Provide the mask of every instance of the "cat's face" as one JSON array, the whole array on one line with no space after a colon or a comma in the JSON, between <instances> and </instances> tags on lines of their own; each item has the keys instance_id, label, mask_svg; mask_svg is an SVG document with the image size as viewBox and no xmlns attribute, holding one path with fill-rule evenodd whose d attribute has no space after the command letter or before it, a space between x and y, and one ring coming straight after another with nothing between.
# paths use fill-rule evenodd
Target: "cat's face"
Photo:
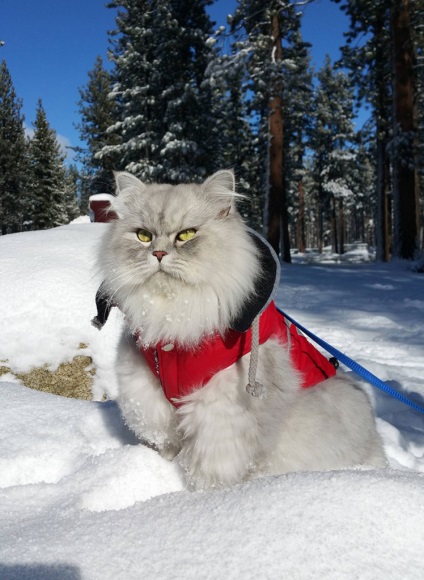
<instances>
[{"instance_id":1,"label":"cat's face","mask_svg":"<svg viewBox=\"0 0 424 580\"><path fill-rule=\"evenodd\" d=\"M239 219L233 208L234 185L232 173L226 171L216 174L201 186L193 184L185 185L145 185L129 174L117 174L118 195L113 206L119 217L110 234L109 250L114 254L114 266L120 270L120 274L125 278L124 271L128 270L129 281L133 284L144 284L155 279L164 283L169 277L186 285L200 285L208 282L214 273L225 271L233 242L229 224L240 224Z\"/></svg>"},{"instance_id":2,"label":"cat's face","mask_svg":"<svg viewBox=\"0 0 424 580\"><path fill-rule=\"evenodd\" d=\"M100 254L100 262L111 296L134 318L139 318L137 310L145 312L161 298L167 301L167 315L175 317L177 309L186 308L180 305L191 301L204 302L204 307L200 304L198 309L207 311L207 301L217 310L225 309L227 318L238 309L236 305L251 292L258 269L255 252L244 225L234 206L234 177L231 171L220 171L201 184L162 185L154 184L146 185L128 173L117 174L118 194L112 206L118 216L104 238Z\"/></svg>"}]
</instances>

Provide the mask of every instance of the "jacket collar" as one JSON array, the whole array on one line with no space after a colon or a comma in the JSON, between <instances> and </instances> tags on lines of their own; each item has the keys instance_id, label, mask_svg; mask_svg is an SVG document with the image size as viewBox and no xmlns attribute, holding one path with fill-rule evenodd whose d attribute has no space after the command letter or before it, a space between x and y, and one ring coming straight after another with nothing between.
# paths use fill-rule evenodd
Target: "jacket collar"
<instances>
[{"instance_id":1,"label":"jacket collar","mask_svg":"<svg viewBox=\"0 0 424 580\"><path fill-rule=\"evenodd\" d=\"M266 240L253 230L249 228L248 231L260 254L260 259L262 267L262 273L256 284L255 293L244 305L240 313L230 322L230 328L238 332L246 332L251 326L255 317L261 314L269 305L273 299L279 283L280 277L280 262L274 250Z\"/></svg>"}]
</instances>

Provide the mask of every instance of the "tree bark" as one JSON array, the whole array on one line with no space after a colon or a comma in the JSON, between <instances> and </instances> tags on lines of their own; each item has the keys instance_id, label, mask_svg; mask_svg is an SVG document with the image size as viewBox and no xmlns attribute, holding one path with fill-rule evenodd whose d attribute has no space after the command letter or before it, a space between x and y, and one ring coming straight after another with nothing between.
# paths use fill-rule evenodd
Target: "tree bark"
<instances>
[{"instance_id":1,"label":"tree bark","mask_svg":"<svg viewBox=\"0 0 424 580\"><path fill-rule=\"evenodd\" d=\"M387 149L388 139L388 121L387 116L388 94L387 79L384 66L385 62L385 50L382 38L384 31L383 29L384 23L380 22L373 31L376 38L376 73L377 99L375 112L376 122L376 163L377 179L376 184L377 192L377 209L376 232L377 260L387 262L391 259L391 223L390 208L391 210L390 197L391 193L389 185L390 181L390 173L388 163Z\"/></svg>"},{"instance_id":2,"label":"tree bark","mask_svg":"<svg viewBox=\"0 0 424 580\"><path fill-rule=\"evenodd\" d=\"M288 231L288 222L286 194L284 181L283 164L283 124L282 109L283 105L282 92L282 81L280 76L274 83L273 94L270 99L269 126L269 191L267 225L267 239L278 255L286 262L290 262L290 245ZM272 16L271 25L271 33L273 41L272 53L276 63L281 63L282 57L282 44L279 13L275 12Z\"/></svg>"},{"instance_id":3,"label":"tree bark","mask_svg":"<svg viewBox=\"0 0 424 580\"><path fill-rule=\"evenodd\" d=\"M304 189L304 185L301 180L298 184L298 201L299 205L297 225L297 245L299 252L304 253L306 248L305 222L305 212Z\"/></svg>"},{"instance_id":4,"label":"tree bark","mask_svg":"<svg viewBox=\"0 0 424 580\"><path fill-rule=\"evenodd\" d=\"M344 254L345 236L345 220L344 213L343 198L340 196L338 206L339 206L338 217L338 232L339 250L339 254Z\"/></svg>"},{"instance_id":5,"label":"tree bark","mask_svg":"<svg viewBox=\"0 0 424 580\"><path fill-rule=\"evenodd\" d=\"M317 201L318 219L318 250L320 254L322 254L324 245L324 201L323 203L324 198L324 194L322 184L318 184L318 197Z\"/></svg>"},{"instance_id":6,"label":"tree bark","mask_svg":"<svg viewBox=\"0 0 424 580\"><path fill-rule=\"evenodd\" d=\"M332 251L335 253L339 253L338 234L337 222L336 205L336 200L333 194L331 197L331 218L332 240Z\"/></svg>"},{"instance_id":7,"label":"tree bark","mask_svg":"<svg viewBox=\"0 0 424 580\"><path fill-rule=\"evenodd\" d=\"M418 177L414 161L414 147L416 136L415 93L415 76L414 67L415 63L410 26L410 0L393 0L391 19L393 54L393 73L394 125L393 132L394 138L393 182L394 216L394 252L397 257L405 259L412 259L418 246L419 224L419 194Z\"/></svg>"}]
</instances>

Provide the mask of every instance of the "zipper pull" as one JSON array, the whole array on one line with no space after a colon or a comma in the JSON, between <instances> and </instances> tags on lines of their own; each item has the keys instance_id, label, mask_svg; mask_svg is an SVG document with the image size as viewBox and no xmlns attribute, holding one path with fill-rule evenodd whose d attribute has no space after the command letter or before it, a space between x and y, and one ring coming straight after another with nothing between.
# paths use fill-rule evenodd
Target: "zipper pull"
<instances>
[{"instance_id":1,"label":"zipper pull","mask_svg":"<svg viewBox=\"0 0 424 580\"><path fill-rule=\"evenodd\" d=\"M156 373L162 387L162 384L160 376L160 369L159 360L158 351L156 348L154 352L155 367Z\"/></svg>"}]
</instances>

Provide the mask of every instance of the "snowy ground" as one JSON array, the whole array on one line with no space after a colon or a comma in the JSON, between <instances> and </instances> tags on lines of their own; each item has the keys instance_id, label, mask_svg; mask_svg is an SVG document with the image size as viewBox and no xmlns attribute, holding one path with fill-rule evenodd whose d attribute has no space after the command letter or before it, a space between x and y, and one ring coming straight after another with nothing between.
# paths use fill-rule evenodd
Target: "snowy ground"
<instances>
[{"instance_id":1,"label":"snowy ground","mask_svg":"<svg viewBox=\"0 0 424 580\"><path fill-rule=\"evenodd\" d=\"M94 249L107 224L76 224L48 231L11 235L0 238L0 359L17 372L50 362L54 367L80 353L78 346L83 342L97 369L93 402L78 401L29 390L18 383L11 374L0 377L0 579L62 580L201 579L416 579L424 577L424 417L368 386L390 464L388 470L292 474L262 479L224 491L192 493L184 490L184 480L176 465L163 460L156 453L137 444L123 424L114 402L100 403L104 392L112 399L117 390L113 374L113 353L122 320L115 312L101 333L89 325L95 312L94 296L99 280L93 270ZM289 314L398 389L424 405L424 275L414 274L403 264L321 264L284 266L277 303Z\"/></svg>"}]
</instances>

